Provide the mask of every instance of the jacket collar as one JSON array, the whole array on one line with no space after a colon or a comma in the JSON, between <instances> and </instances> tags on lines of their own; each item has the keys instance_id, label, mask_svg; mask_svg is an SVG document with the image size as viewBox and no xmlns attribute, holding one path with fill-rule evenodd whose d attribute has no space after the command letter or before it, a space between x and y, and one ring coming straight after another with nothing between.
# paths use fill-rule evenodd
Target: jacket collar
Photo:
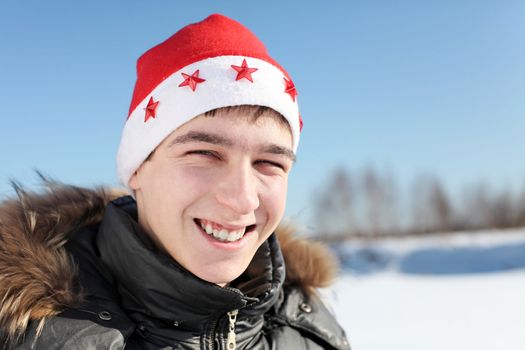
<instances>
[{"instance_id":1,"label":"jacket collar","mask_svg":"<svg viewBox=\"0 0 525 350\"><path fill-rule=\"evenodd\" d=\"M0 300L11 307L0 309L0 347L14 342L24 334L31 320L43 325L45 320L81 304L87 297L76 288L77 282L90 281L93 277L89 273L83 278L82 268L78 271L66 248L73 237L82 236L84 243L80 249L89 264L97 265L99 252L92 251L91 235L85 236L84 229L92 230L95 236L105 214L107 203L123 195L122 191L105 188L88 189L62 184L43 178L45 190L37 192L26 191L22 186L15 184L14 188L17 196L8 198L0 203L0 281ZM337 270L333 254L316 242L295 236L293 226L281 226L276 232L278 240L271 236L257 254L247 272L244 282L238 281L238 289L242 291L244 301L249 305L242 309L238 319L238 326L252 327L261 311L274 305L274 299L279 292L284 274L282 255L286 260L286 285L296 286L309 295L313 294L316 287L325 287L330 284ZM113 205L127 212L128 207L119 201L130 202L130 198L117 200ZM261 268L266 275L259 280L252 276ZM256 296L257 302L250 300L250 296ZM112 253L117 255L121 245ZM127 214L133 218L132 210ZM95 272L104 269L94 268ZM250 319L250 312L255 316Z\"/></svg>"},{"instance_id":2,"label":"jacket collar","mask_svg":"<svg viewBox=\"0 0 525 350\"><path fill-rule=\"evenodd\" d=\"M223 288L200 279L185 269L171 258L157 250L147 236L141 229L136 220L136 203L130 196L118 198L107 206L97 237L96 243L104 265L115 278L121 299L121 305L132 320L138 323L163 323L167 326L175 325L186 330L202 331L212 322L228 312L237 309L243 309L238 318L259 318L276 302L285 277L283 259L274 234L260 247L246 272L229 287Z\"/></svg>"}]
</instances>

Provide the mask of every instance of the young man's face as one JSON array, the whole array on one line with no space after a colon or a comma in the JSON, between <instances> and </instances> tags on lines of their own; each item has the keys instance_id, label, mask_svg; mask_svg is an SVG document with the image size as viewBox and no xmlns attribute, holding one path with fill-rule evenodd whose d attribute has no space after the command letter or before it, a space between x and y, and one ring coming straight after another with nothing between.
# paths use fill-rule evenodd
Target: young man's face
<instances>
[{"instance_id":1,"label":"young man's face","mask_svg":"<svg viewBox=\"0 0 525 350\"><path fill-rule=\"evenodd\" d=\"M140 224L177 262L197 276L207 281L223 285L237 278L247 267L258 248L276 228L284 213L286 199L288 175L293 163L292 140L290 130L273 116L262 116L255 121L235 115L236 111L220 111L213 117L199 116L181 126L160 144L149 161L145 161L130 180L130 186L136 193Z\"/></svg>"}]
</instances>

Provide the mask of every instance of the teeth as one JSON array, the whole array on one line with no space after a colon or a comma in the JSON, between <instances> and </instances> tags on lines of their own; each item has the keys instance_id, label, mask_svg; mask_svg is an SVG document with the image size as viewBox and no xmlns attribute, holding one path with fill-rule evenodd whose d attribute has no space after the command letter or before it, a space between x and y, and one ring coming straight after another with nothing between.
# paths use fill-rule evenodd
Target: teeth
<instances>
[{"instance_id":1,"label":"teeth","mask_svg":"<svg viewBox=\"0 0 525 350\"><path fill-rule=\"evenodd\" d=\"M206 233L221 241L234 242L239 240L243 237L245 232L246 227L236 231L229 231L225 229L214 229L209 221L205 224L200 220L200 225Z\"/></svg>"},{"instance_id":2,"label":"teeth","mask_svg":"<svg viewBox=\"0 0 525 350\"><path fill-rule=\"evenodd\" d=\"M218 237L219 239L224 241L225 240L228 238L228 231L224 230L221 230L219 233ZM214 235L215 237L215 234Z\"/></svg>"},{"instance_id":3,"label":"teeth","mask_svg":"<svg viewBox=\"0 0 525 350\"><path fill-rule=\"evenodd\" d=\"M233 232L229 233L227 237L227 241L228 241L232 242L237 240L238 238L238 236L236 232Z\"/></svg>"}]
</instances>

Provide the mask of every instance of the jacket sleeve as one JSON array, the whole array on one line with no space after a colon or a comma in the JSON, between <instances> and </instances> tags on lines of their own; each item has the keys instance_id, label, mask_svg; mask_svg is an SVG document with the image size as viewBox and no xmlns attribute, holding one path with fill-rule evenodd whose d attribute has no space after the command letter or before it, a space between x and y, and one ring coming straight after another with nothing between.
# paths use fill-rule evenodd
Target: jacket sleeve
<instances>
[{"instance_id":1,"label":"jacket sleeve","mask_svg":"<svg viewBox=\"0 0 525 350\"><path fill-rule=\"evenodd\" d=\"M97 349L122 350L125 344L123 335L116 329L104 327L98 324L88 320L78 320L59 317L53 317L46 321L40 334L36 336L37 331L35 323L31 323L25 335L19 344L11 349L16 350L57 350L61 349L76 350Z\"/></svg>"}]
</instances>

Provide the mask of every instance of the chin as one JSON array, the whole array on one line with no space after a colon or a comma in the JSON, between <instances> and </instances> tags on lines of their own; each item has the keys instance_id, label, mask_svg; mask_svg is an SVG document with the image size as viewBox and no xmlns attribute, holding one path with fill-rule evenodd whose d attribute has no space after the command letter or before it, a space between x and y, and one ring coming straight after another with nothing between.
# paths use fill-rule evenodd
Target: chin
<instances>
[{"instance_id":1,"label":"chin","mask_svg":"<svg viewBox=\"0 0 525 350\"><path fill-rule=\"evenodd\" d=\"M200 278L204 280L218 285L223 286L231 282L237 278L245 271L246 267L241 270L237 268L235 269L227 268L223 268L213 269L213 271L210 269L201 274L195 274Z\"/></svg>"}]
</instances>

